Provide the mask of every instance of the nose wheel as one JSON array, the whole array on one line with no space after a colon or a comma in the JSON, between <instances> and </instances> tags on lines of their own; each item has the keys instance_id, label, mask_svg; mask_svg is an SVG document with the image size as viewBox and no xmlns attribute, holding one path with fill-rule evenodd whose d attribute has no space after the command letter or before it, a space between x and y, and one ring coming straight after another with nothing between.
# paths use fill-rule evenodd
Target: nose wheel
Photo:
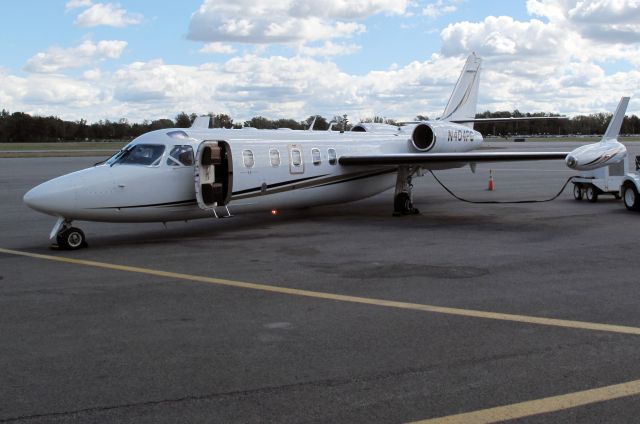
<instances>
[{"instance_id":1,"label":"nose wheel","mask_svg":"<svg viewBox=\"0 0 640 424\"><path fill-rule=\"evenodd\" d=\"M64 250L75 250L86 247L88 246L84 232L81 229L71 226L72 221L60 219L56 224L52 232L52 239L54 235L56 243L51 247Z\"/></svg>"},{"instance_id":2,"label":"nose wheel","mask_svg":"<svg viewBox=\"0 0 640 424\"><path fill-rule=\"evenodd\" d=\"M56 240L59 248L66 250L74 250L82 248L87 246L85 235L83 231L78 228L72 227L68 229L63 231L56 236Z\"/></svg>"}]
</instances>

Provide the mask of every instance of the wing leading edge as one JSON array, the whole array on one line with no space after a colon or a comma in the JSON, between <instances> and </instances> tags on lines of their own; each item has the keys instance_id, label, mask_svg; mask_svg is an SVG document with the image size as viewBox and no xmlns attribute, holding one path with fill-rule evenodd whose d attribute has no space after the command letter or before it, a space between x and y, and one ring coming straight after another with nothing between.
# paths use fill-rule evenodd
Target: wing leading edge
<instances>
[{"instance_id":1,"label":"wing leading edge","mask_svg":"<svg viewBox=\"0 0 640 424\"><path fill-rule=\"evenodd\" d=\"M339 158L340 165L347 166L360 165L358 166L374 165L378 166L383 165L412 165L429 164L460 163L499 162L549 160L564 160L570 152L467 152L461 153L403 154L388 154L364 156L343 156Z\"/></svg>"}]
</instances>

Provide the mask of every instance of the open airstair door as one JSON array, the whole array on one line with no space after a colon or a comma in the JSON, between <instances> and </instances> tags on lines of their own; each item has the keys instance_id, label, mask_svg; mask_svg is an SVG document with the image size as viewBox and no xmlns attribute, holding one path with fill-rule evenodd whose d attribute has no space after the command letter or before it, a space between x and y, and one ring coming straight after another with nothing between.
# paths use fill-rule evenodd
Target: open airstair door
<instances>
[{"instance_id":1,"label":"open airstair door","mask_svg":"<svg viewBox=\"0 0 640 424\"><path fill-rule=\"evenodd\" d=\"M227 205L231 197L232 192L233 170L231 150L229 144L223 141L203 141L198 148L196 156L195 179L195 189L197 202L200 208L206 210L215 210L216 207Z\"/></svg>"}]
</instances>

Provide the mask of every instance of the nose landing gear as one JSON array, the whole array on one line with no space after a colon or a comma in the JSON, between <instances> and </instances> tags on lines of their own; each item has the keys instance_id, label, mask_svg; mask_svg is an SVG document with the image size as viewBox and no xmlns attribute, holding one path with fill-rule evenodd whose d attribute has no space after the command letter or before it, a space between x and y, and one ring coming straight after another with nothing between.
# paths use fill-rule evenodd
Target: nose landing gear
<instances>
[{"instance_id":1,"label":"nose landing gear","mask_svg":"<svg viewBox=\"0 0 640 424\"><path fill-rule=\"evenodd\" d=\"M51 233L50 238L53 240L55 236L56 243L51 246L54 248L65 250L75 250L86 247L88 246L84 232L81 229L71 226L73 220L67 220L63 218L59 218Z\"/></svg>"}]
</instances>

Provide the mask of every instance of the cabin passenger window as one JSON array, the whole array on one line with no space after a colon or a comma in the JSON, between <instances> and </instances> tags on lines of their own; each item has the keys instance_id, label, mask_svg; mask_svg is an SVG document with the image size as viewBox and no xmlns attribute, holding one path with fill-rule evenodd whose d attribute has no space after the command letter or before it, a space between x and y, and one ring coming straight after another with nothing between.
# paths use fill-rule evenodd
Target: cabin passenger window
<instances>
[{"instance_id":1,"label":"cabin passenger window","mask_svg":"<svg viewBox=\"0 0 640 424\"><path fill-rule=\"evenodd\" d=\"M336 165L337 161L337 155L335 149L331 148L329 149L328 150L328 160L330 165Z\"/></svg>"},{"instance_id":2,"label":"cabin passenger window","mask_svg":"<svg viewBox=\"0 0 640 424\"><path fill-rule=\"evenodd\" d=\"M274 148L270 149L270 162L272 167L279 167L281 163L280 154L278 149Z\"/></svg>"},{"instance_id":3,"label":"cabin passenger window","mask_svg":"<svg viewBox=\"0 0 640 424\"><path fill-rule=\"evenodd\" d=\"M301 151L298 149L292 149L291 152L292 165L296 167L297 167L301 166L302 162L302 158Z\"/></svg>"},{"instance_id":4,"label":"cabin passenger window","mask_svg":"<svg viewBox=\"0 0 640 424\"><path fill-rule=\"evenodd\" d=\"M194 163L194 156L192 147L188 145L177 145L172 148L166 162L167 165L176 167L181 166L192 166Z\"/></svg>"},{"instance_id":5,"label":"cabin passenger window","mask_svg":"<svg viewBox=\"0 0 640 424\"><path fill-rule=\"evenodd\" d=\"M250 150L243 150L243 162L245 167L250 168L254 167L255 163L253 152Z\"/></svg>"},{"instance_id":6,"label":"cabin passenger window","mask_svg":"<svg viewBox=\"0 0 640 424\"><path fill-rule=\"evenodd\" d=\"M317 166L321 164L321 154L319 149L315 148L314 147L311 151L312 155L313 164Z\"/></svg>"},{"instance_id":7,"label":"cabin passenger window","mask_svg":"<svg viewBox=\"0 0 640 424\"><path fill-rule=\"evenodd\" d=\"M157 144L138 144L122 150L108 161L109 164L136 165L155 166L159 165L160 161L165 150L165 146Z\"/></svg>"}]
</instances>

